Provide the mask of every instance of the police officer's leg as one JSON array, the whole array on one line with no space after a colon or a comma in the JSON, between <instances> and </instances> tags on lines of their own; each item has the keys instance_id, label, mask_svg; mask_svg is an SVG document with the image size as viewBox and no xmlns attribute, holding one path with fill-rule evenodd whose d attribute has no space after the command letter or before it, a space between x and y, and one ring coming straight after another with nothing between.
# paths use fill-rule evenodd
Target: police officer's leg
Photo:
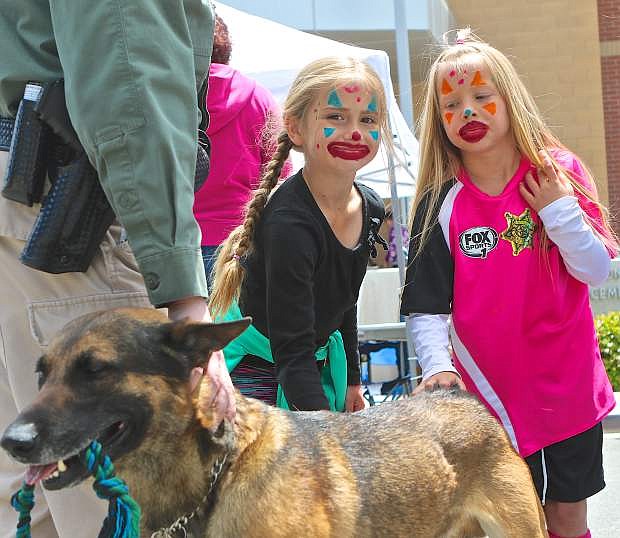
<instances>
[{"instance_id":1,"label":"police officer's leg","mask_svg":"<svg viewBox=\"0 0 620 538\"><path fill-rule=\"evenodd\" d=\"M25 267L17 259L24 242L0 237L0 295L3 299L3 307L0 311L0 319L6 364L6 376L16 403L9 414L14 418L15 407L21 409L32 400L37 391L34 367L36 360L44 351L53 335L66 323L80 315L99 310L123 306L149 306L143 282L126 245L118 245L113 235L118 233L118 227L114 227L102 245L87 273L69 273L62 275L51 275ZM107 510L107 503L97 498L89 480L78 487L54 492L44 491L44 496L38 495L37 504L44 506L46 498L59 537L97 536ZM7 490L15 490L15 484L7 484ZM13 467L12 477L18 473ZM8 521L16 521L12 515ZM32 533L37 538L42 535Z\"/></svg>"},{"instance_id":2,"label":"police officer's leg","mask_svg":"<svg viewBox=\"0 0 620 538\"><path fill-rule=\"evenodd\" d=\"M0 449L0 538L14 538L19 514L10 505L10 496L20 489L23 478L24 467L11 460L5 452ZM2 321L0 325L0 431L3 431L18 413L9 381L5 358L4 331L6 327ZM31 515L32 519L31 525L33 537L54 538L58 536L48 510L46 501L39 486L35 491L36 503ZM23 349L23 361L33 365L33 360L27 360L28 350ZM0 243L0 264L4 258L5 251ZM22 325L26 327L26 320L22 320ZM3 304L2 312L5 312Z\"/></svg>"}]
</instances>

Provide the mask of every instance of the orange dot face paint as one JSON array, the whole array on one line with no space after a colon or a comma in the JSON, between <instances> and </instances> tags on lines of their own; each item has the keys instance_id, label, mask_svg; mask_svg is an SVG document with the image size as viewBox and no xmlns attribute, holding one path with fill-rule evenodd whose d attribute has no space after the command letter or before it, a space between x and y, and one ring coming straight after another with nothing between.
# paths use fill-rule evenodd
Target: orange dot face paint
<instances>
[{"instance_id":1,"label":"orange dot face paint","mask_svg":"<svg viewBox=\"0 0 620 538\"><path fill-rule=\"evenodd\" d=\"M450 125L454 115L454 113L450 112L446 112L444 116L448 125Z\"/></svg>"},{"instance_id":2,"label":"orange dot face paint","mask_svg":"<svg viewBox=\"0 0 620 538\"><path fill-rule=\"evenodd\" d=\"M446 79L443 79L442 84L441 91L442 95L446 95L453 92L453 88L452 87Z\"/></svg>"},{"instance_id":3,"label":"orange dot face paint","mask_svg":"<svg viewBox=\"0 0 620 538\"><path fill-rule=\"evenodd\" d=\"M497 110L495 102L491 102L483 106L484 109L488 111L491 115L495 115Z\"/></svg>"}]
</instances>

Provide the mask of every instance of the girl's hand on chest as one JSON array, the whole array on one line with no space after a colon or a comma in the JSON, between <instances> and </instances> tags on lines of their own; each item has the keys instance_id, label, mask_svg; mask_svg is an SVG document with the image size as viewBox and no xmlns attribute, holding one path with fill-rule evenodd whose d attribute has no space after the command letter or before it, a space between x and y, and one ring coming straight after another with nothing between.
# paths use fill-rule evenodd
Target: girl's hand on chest
<instances>
[{"instance_id":1,"label":"girl's hand on chest","mask_svg":"<svg viewBox=\"0 0 620 538\"><path fill-rule=\"evenodd\" d=\"M535 178L531 171L528 171L523 182L520 183L519 187L521 194L527 203L538 213L542 209L551 203L565 196L572 196L574 192L573 186L568 178L563 172L556 170L546 152L539 152L544 163L543 168L538 169L537 173L538 179Z\"/></svg>"}]
</instances>

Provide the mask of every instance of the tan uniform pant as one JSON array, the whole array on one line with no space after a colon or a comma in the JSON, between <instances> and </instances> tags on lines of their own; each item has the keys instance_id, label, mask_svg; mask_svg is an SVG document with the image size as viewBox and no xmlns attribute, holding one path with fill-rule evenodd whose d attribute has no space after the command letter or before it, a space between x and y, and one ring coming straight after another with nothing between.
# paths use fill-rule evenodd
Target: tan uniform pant
<instances>
[{"instance_id":1,"label":"tan uniform pant","mask_svg":"<svg viewBox=\"0 0 620 538\"><path fill-rule=\"evenodd\" d=\"M36 361L45 349L51 337L67 322L85 313L119 306L150 306L139 270L126 242L119 242L120 228L114 225L109 231L87 273L73 273L54 275L31 269L20 263L18 257L24 245L22 240L0 235L0 435L21 409L32 401L37 391L34 369ZM107 503L97 497L91 486L91 480L79 486L56 492L42 491L41 487L36 488L32 527L33 538L88 538L97 537L107 510ZM20 488L25 467L14 462L0 448L0 538L14 537L18 514L10 505L10 496ZM0 180L4 177L5 153L0 152Z\"/></svg>"}]
</instances>

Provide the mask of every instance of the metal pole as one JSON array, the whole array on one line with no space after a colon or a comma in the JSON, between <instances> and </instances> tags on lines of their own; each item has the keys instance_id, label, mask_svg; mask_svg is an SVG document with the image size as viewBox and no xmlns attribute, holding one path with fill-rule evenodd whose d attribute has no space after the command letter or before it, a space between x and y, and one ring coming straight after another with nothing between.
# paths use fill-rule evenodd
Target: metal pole
<instances>
[{"instance_id":1,"label":"metal pole","mask_svg":"<svg viewBox=\"0 0 620 538\"><path fill-rule=\"evenodd\" d=\"M411 80L410 57L408 30L406 11L406 0L394 0L395 33L396 55L398 77L399 89L399 105L408 126L412 131L414 118L413 109L413 94Z\"/></svg>"}]
</instances>

